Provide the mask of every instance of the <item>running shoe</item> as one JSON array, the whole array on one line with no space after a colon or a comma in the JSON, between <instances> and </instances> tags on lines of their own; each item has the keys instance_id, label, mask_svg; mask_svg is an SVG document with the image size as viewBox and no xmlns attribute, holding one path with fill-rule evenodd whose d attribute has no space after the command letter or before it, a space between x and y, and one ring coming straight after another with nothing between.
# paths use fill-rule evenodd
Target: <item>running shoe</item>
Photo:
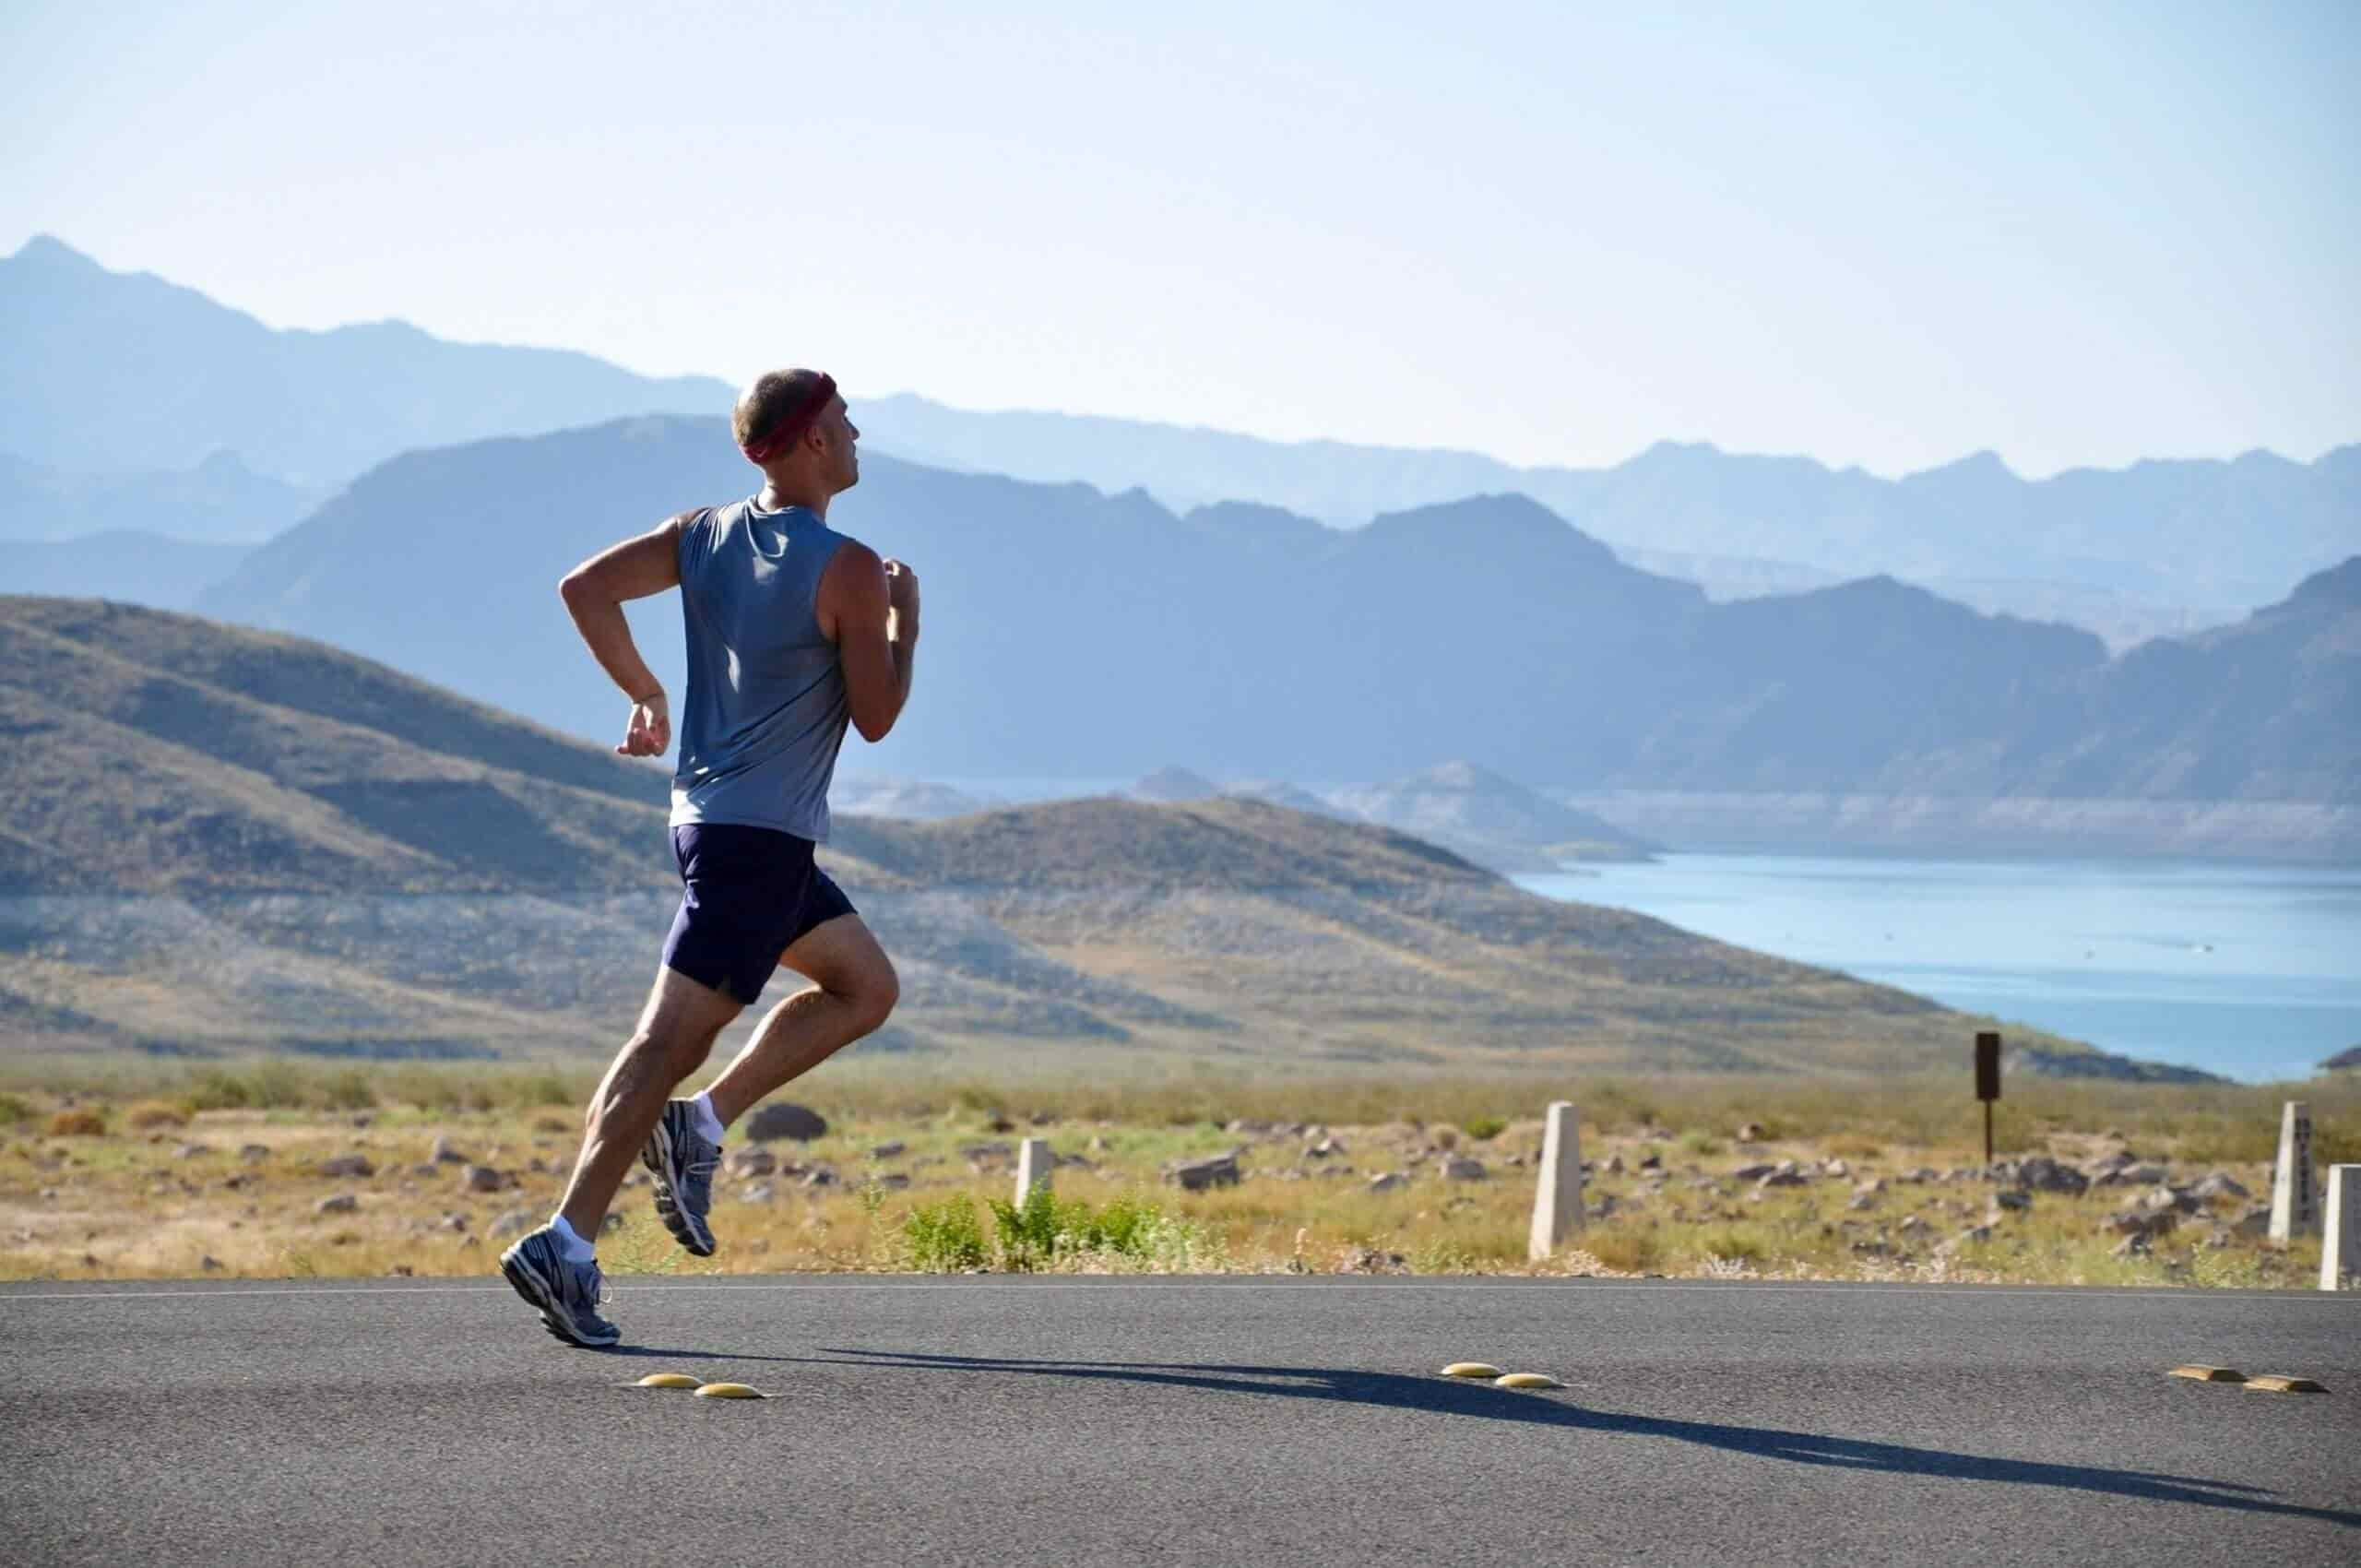
<instances>
[{"instance_id":1,"label":"running shoe","mask_svg":"<svg viewBox=\"0 0 2361 1568\"><path fill-rule=\"evenodd\" d=\"M545 1226L518 1240L500 1259L501 1270L520 1297L539 1310L544 1326L559 1339L586 1348L604 1348L618 1344L621 1335L616 1325L598 1314L604 1282L595 1259L575 1262L564 1256L564 1246L552 1227Z\"/></svg>"},{"instance_id":2,"label":"running shoe","mask_svg":"<svg viewBox=\"0 0 2361 1568\"><path fill-rule=\"evenodd\" d=\"M652 1174L653 1195L658 1215L670 1233L688 1253L700 1257L712 1255L717 1246L708 1222L713 1176L721 1158L721 1145L702 1135L692 1100L670 1100L642 1153L642 1162Z\"/></svg>"}]
</instances>

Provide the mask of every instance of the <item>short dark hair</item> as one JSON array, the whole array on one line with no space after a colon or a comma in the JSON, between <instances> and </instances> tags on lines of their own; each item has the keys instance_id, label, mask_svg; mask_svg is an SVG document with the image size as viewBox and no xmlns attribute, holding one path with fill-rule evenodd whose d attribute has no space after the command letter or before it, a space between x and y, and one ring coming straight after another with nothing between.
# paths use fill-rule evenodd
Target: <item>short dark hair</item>
<instances>
[{"instance_id":1,"label":"short dark hair","mask_svg":"<svg viewBox=\"0 0 2361 1568\"><path fill-rule=\"evenodd\" d=\"M810 397L824 375L814 369L797 368L766 372L747 386L735 403L732 418L733 438L742 449L776 428L778 422Z\"/></svg>"}]
</instances>

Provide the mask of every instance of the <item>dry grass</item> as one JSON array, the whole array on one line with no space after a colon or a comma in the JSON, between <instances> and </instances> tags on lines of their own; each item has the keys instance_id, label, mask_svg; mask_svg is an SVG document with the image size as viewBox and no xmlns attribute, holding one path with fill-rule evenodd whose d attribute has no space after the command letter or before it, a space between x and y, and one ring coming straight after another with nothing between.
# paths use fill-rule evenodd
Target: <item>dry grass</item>
<instances>
[{"instance_id":1,"label":"dry grass","mask_svg":"<svg viewBox=\"0 0 2361 1568\"><path fill-rule=\"evenodd\" d=\"M1977 1111L1954 1084L1817 1079L1601 1080L1582 1084L1398 1075L1034 1079L898 1075L849 1063L812 1081L805 1098L831 1119L826 1138L773 1148L834 1181L807 1188L795 1173L720 1182L714 1218L725 1250L709 1263L686 1258L653 1222L643 1188L627 1189L601 1255L611 1273L897 1269L913 1265L908 1219L919 1206L1008 1195L1008 1158L975 1146L1040 1134L1071 1159L1056 1175L1061 1199L1153 1206L1161 1240L1143 1253L1060 1254L1052 1267L1527 1273L1525 1232L1541 1108L1552 1097L1579 1102L1596 1218L1546 1272L2220 1285L2308 1284L2318 1243L2276 1250L2226 1230L2236 1203L2189 1221L2147 1256L2118 1257L2100 1220L2130 1194L2036 1195L2030 1212L1999 1215L1987 1240L1960 1239L1988 1218ZM405 1066L375 1070L270 1062L130 1075L113 1066L10 1093L22 1113L0 1143L0 1277L483 1274L491 1269L502 1215L536 1222L553 1206L573 1155L590 1071ZM2003 1150L2078 1158L2118 1146L2171 1163L2176 1181L2220 1169L2265 1197L2281 1090L2012 1083L2001 1122ZM2328 1083L2309 1088L2321 1163L2361 1159L2361 1091ZM1166 1161L1236 1148L1249 1177L1238 1187L1188 1195L1158 1182ZM1843 1158L1850 1172L1762 1193L1729 1176L1741 1164ZM509 1191L475 1195L429 1153L437 1136L514 1176ZM1484 1162L1488 1179L1457 1182L1435 1174L1446 1147ZM321 1177L322 1159L356 1152L376 1167L366 1179ZM1881 1176L1886 1189L1855 1208L1855 1182ZM1394 1191L1370 1192L1370 1177L1393 1170L1409 1179ZM350 1191L358 1207L323 1215L319 1201ZM1323 1133L1344 1146L1323 1158L1307 1152ZM1765 1135L1741 1146L1732 1134L1750 1120ZM185 1128L155 1111L196 1106ZM1913 1182L1924 1167L1957 1176Z\"/></svg>"}]
</instances>

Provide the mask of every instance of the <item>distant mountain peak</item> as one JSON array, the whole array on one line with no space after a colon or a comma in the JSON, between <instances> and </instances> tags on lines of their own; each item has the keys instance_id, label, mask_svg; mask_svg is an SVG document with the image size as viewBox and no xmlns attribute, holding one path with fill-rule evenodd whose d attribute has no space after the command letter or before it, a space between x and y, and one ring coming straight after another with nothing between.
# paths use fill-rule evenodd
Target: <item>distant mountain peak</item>
<instances>
[{"instance_id":1,"label":"distant mountain peak","mask_svg":"<svg viewBox=\"0 0 2361 1568\"><path fill-rule=\"evenodd\" d=\"M2335 566L2312 575L2298 584L2290 596L2289 604L2361 607L2361 555L2356 555Z\"/></svg>"},{"instance_id":2,"label":"distant mountain peak","mask_svg":"<svg viewBox=\"0 0 2361 1568\"><path fill-rule=\"evenodd\" d=\"M97 261L54 236L45 233L37 233L27 240L8 260L13 263L55 268L69 268L101 273L105 270Z\"/></svg>"}]
</instances>

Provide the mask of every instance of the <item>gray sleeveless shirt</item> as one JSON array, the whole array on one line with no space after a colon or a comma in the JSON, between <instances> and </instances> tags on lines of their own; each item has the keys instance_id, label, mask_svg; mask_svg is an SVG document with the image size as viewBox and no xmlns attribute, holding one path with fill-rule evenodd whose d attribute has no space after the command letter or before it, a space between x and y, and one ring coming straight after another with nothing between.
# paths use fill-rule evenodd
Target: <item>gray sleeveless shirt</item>
<instances>
[{"instance_id":1,"label":"gray sleeveless shirt","mask_svg":"<svg viewBox=\"0 0 2361 1568\"><path fill-rule=\"evenodd\" d=\"M850 713L836 646L821 633L815 604L821 576L845 540L806 507L763 513L749 500L693 514L680 532L679 566L687 653L687 690L682 710L670 824L737 824L775 829L817 842L829 837L828 789Z\"/></svg>"}]
</instances>

